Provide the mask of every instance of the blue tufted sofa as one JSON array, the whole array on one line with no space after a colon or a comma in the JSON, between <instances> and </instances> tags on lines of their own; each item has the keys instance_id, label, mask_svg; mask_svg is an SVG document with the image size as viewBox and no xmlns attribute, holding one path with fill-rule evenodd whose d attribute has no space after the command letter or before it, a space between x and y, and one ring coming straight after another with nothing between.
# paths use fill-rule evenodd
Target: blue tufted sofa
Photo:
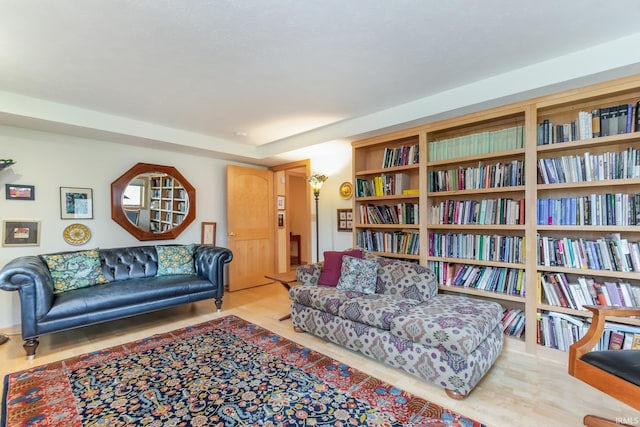
<instances>
[{"instance_id":1,"label":"blue tufted sofa","mask_svg":"<svg viewBox=\"0 0 640 427\"><path fill-rule=\"evenodd\" d=\"M71 290L60 293L54 293L53 281L49 268L41 256L22 256L11 261L0 270L0 289L19 292L21 311L21 326L25 351L30 359L34 359L39 336L145 313L211 298L215 299L216 308L220 311L224 289L224 265L232 260L232 252L225 248L200 245L195 245L193 250L194 274L158 275L158 255L155 246L144 246L107 249L99 249L99 257L103 275L109 282ZM59 252L64 255L70 252Z\"/></svg>"},{"instance_id":2,"label":"blue tufted sofa","mask_svg":"<svg viewBox=\"0 0 640 427\"><path fill-rule=\"evenodd\" d=\"M377 256L365 250L363 258L378 262L375 294L367 294L318 284L322 269L321 263L299 266L295 273L301 285L292 287L289 291L292 324L297 332L308 332L407 372L444 389L448 396L457 399L465 398L490 369L500 354L503 346L503 336L501 323L502 309L498 303L457 295L439 294L435 276L431 270L415 263Z\"/></svg>"}]
</instances>

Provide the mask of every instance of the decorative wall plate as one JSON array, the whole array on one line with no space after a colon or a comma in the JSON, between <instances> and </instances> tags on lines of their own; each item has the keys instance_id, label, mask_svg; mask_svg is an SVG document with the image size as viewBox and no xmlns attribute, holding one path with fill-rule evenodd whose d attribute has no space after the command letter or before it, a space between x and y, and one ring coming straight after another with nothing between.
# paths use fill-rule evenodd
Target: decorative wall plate
<instances>
[{"instance_id":1,"label":"decorative wall plate","mask_svg":"<svg viewBox=\"0 0 640 427\"><path fill-rule=\"evenodd\" d=\"M353 187L351 183L347 182L344 182L340 185L339 190L340 194L342 198L346 199L350 199L352 197L353 191Z\"/></svg>"},{"instance_id":2,"label":"decorative wall plate","mask_svg":"<svg viewBox=\"0 0 640 427\"><path fill-rule=\"evenodd\" d=\"M91 235L89 228L82 224L75 223L77 224L72 224L65 228L63 234L64 239L68 244L75 245L80 245L86 243L90 239Z\"/></svg>"}]
</instances>

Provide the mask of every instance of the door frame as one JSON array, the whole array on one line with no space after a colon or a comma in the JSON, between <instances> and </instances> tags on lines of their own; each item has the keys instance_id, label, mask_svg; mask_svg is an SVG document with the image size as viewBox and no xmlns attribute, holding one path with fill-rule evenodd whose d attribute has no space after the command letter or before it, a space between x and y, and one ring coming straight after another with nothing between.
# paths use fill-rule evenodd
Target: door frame
<instances>
[{"instance_id":1,"label":"door frame","mask_svg":"<svg viewBox=\"0 0 640 427\"><path fill-rule=\"evenodd\" d=\"M276 228L275 245L274 251L276 259L275 261L278 272L283 272L289 270L290 260L290 247L288 238L290 229L287 206L291 206L293 202L291 191L289 185L289 176L292 174L304 174L305 177L310 175L310 159L297 161L278 165L269 168L274 174L274 197L285 195L285 220L283 229ZM311 262L311 240L312 236L311 229L311 194L309 186L305 186L305 193L303 202L305 207L303 214L305 223L309 225L306 231L308 237L302 239L305 250L302 252L309 254ZM277 218L278 211L276 202L274 199L274 218ZM280 182L278 177L284 177L284 185Z\"/></svg>"}]
</instances>

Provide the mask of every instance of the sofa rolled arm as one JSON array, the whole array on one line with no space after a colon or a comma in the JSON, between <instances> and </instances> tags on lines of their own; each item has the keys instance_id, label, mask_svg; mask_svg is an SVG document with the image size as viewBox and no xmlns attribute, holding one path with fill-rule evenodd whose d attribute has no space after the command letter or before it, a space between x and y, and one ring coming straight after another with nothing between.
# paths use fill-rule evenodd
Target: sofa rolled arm
<instances>
[{"instance_id":1,"label":"sofa rolled arm","mask_svg":"<svg viewBox=\"0 0 640 427\"><path fill-rule=\"evenodd\" d=\"M36 321L46 315L52 307L53 301L53 281L46 263L38 256L24 256L12 260L0 270L0 289L8 291L18 291L20 296L23 335L28 337L35 333Z\"/></svg>"},{"instance_id":2,"label":"sofa rolled arm","mask_svg":"<svg viewBox=\"0 0 640 427\"><path fill-rule=\"evenodd\" d=\"M222 296L224 289L224 264L230 263L234 256L229 249L222 247L200 245L195 248L194 255L194 261L196 274L206 278L217 287L219 296Z\"/></svg>"},{"instance_id":3,"label":"sofa rolled arm","mask_svg":"<svg viewBox=\"0 0 640 427\"><path fill-rule=\"evenodd\" d=\"M317 286L320 276L322 270L323 262L314 263L298 266L296 269L296 278L299 283L303 285Z\"/></svg>"}]
</instances>

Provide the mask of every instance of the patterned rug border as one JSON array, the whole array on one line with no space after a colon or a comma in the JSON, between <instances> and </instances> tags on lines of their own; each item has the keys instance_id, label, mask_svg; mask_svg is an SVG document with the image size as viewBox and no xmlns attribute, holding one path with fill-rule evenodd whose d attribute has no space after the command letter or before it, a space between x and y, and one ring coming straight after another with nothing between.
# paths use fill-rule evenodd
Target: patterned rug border
<instances>
[{"instance_id":1,"label":"patterned rug border","mask_svg":"<svg viewBox=\"0 0 640 427\"><path fill-rule=\"evenodd\" d=\"M38 377L46 377L50 382L52 378L61 377L61 383L68 383L68 373L119 358L164 346L178 340L183 340L215 330L220 330L232 335L289 364L315 377L320 381L348 394L381 412L391 414L392 418L406 426L417 426L421 425L440 426L485 427L487 426L462 415L409 393L328 356L279 335L261 326L252 323L235 315L229 315L222 317L107 348L11 373L5 375L0 422L1 427L7 425L9 389L11 379L18 383L21 376ZM71 392L62 388L55 393ZM75 420L57 420L69 424ZM27 381L27 386L35 381ZM70 398L77 399L71 393Z\"/></svg>"}]
</instances>

